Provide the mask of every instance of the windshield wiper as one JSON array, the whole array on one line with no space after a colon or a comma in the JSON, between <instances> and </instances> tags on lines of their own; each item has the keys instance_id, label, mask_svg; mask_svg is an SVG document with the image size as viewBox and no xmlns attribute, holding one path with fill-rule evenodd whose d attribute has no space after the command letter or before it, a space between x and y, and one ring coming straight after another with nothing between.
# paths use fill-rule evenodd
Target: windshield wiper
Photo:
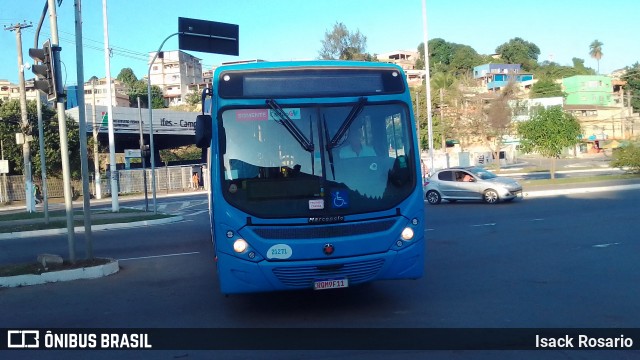
<instances>
[{"instance_id":1,"label":"windshield wiper","mask_svg":"<svg viewBox=\"0 0 640 360\"><path fill-rule=\"evenodd\" d=\"M329 152L334 148L338 146L338 142L344 135L353 122L362 111L368 99L362 96L354 106L337 131L333 138L326 144L327 150Z\"/></svg>"},{"instance_id":2,"label":"windshield wiper","mask_svg":"<svg viewBox=\"0 0 640 360\"><path fill-rule=\"evenodd\" d=\"M295 124L289 117L279 104L273 99L267 99L266 103L274 112L278 118L274 120L284 126L287 130L296 140L302 147L305 151L309 152L313 152L314 148L313 142L308 139Z\"/></svg>"},{"instance_id":3,"label":"windshield wiper","mask_svg":"<svg viewBox=\"0 0 640 360\"><path fill-rule=\"evenodd\" d=\"M330 167L332 173L333 179L334 180L335 180L334 159L333 155L333 151L329 148L329 144L330 142L326 119L323 114L323 119L324 133L327 143L326 147L329 159ZM321 135L319 139L322 139ZM322 146L322 143L319 145Z\"/></svg>"}]
</instances>

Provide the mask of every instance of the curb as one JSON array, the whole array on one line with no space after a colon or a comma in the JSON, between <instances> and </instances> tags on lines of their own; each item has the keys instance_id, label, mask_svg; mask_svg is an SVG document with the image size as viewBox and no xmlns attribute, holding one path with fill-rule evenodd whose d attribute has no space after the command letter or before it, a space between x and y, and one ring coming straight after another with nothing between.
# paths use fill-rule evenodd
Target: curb
<instances>
[{"instance_id":1,"label":"curb","mask_svg":"<svg viewBox=\"0 0 640 360\"><path fill-rule=\"evenodd\" d=\"M106 264L89 267L75 269L47 272L40 274L21 275L6 277L0 277L0 288L7 287L17 287L43 284L56 282L67 281L82 279L93 279L106 276L111 275L119 271L119 264L117 260L113 260Z\"/></svg>"},{"instance_id":2,"label":"curb","mask_svg":"<svg viewBox=\"0 0 640 360\"><path fill-rule=\"evenodd\" d=\"M96 225L92 225L91 230L94 231L130 228L155 225L164 224L183 220L183 216L171 216L173 217L151 220L147 220L124 223L117 223ZM0 240L8 240L41 236L58 235L67 233L67 229L65 228L56 229L36 230L19 232L5 233L0 233ZM85 229L84 226L74 227L74 232L80 233L84 233Z\"/></svg>"}]
</instances>

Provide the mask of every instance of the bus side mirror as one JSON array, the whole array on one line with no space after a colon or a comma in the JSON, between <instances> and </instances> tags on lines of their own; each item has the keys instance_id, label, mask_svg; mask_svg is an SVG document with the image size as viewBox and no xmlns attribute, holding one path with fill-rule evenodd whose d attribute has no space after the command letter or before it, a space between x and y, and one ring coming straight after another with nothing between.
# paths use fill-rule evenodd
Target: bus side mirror
<instances>
[{"instance_id":1,"label":"bus side mirror","mask_svg":"<svg viewBox=\"0 0 640 360\"><path fill-rule=\"evenodd\" d=\"M195 130L195 145L199 148L205 149L209 147L211 143L212 137L212 117L209 115L198 115L196 119Z\"/></svg>"}]
</instances>

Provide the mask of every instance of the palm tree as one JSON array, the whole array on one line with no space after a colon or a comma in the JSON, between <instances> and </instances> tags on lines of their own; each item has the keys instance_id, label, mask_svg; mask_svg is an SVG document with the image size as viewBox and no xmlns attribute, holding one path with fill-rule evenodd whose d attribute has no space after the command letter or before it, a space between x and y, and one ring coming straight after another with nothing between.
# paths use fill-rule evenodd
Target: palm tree
<instances>
[{"instance_id":1,"label":"palm tree","mask_svg":"<svg viewBox=\"0 0 640 360\"><path fill-rule=\"evenodd\" d=\"M599 75L599 62L603 55L602 50L603 43L596 39L590 45L590 50L589 55L593 58L597 60L597 72Z\"/></svg>"}]
</instances>

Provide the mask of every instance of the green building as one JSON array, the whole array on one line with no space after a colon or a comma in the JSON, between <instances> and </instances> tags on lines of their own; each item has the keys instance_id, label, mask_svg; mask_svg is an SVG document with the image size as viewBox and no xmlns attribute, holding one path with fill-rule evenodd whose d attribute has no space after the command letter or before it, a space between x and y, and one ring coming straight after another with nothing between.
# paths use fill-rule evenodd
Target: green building
<instances>
[{"instance_id":1,"label":"green building","mask_svg":"<svg viewBox=\"0 0 640 360\"><path fill-rule=\"evenodd\" d=\"M563 89L567 96L565 100L565 105L585 105L608 106L614 106L612 81L610 77L599 75L577 75L562 79Z\"/></svg>"}]
</instances>

